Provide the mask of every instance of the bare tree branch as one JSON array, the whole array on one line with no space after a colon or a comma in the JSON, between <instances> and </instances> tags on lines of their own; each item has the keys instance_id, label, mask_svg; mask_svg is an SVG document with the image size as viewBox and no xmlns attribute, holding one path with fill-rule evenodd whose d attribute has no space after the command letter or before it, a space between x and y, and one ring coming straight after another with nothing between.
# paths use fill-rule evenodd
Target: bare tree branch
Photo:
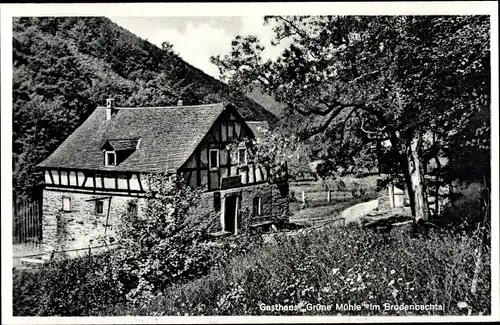
<instances>
[{"instance_id":1,"label":"bare tree branch","mask_svg":"<svg viewBox=\"0 0 500 325\"><path fill-rule=\"evenodd\" d=\"M369 72L361 75L353 79L347 83L347 85L351 85L351 84L355 83L361 79L362 79L369 76L375 75L381 72L379 71L381 70L374 70L376 71Z\"/></svg>"},{"instance_id":2,"label":"bare tree branch","mask_svg":"<svg viewBox=\"0 0 500 325\"><path fill-rule=\"evenodd\" d=\"M347 123L350 118L357 110L357 108L353 108L349 114L347 116L343 123L343 125L342 129L340 145L342 146L344 142L345 136L345 131Z\"/></svg>"},{"instance_id":3,"label":"bare tree branch","mask_svg":"<svg viewBox=\"0 0 500 325\"><path fill-rule=\"evenodd\" d=\"M304 38L308 39L309 37L310 36L305 33L293 23L289 20L285 18L282 16L276 16L273 18L278 19L280 19L281 20L291 27L296 31L296 34Z\"/></svg>"},{"instance_id":4,"label":"bare tree branch","mask_svg":"<svg viewBox=\"0 0 500 325\"><path fill-rule=\"evenodd\" d=\"M304 116L309 116L314 115L325 116L331 113L334 109L334 107L329 107L328 109L324 110L318 110L320 109L314 110L304 110L297 107L295 107L295 110L300 114Z\"/></svg>"}]
</instances>

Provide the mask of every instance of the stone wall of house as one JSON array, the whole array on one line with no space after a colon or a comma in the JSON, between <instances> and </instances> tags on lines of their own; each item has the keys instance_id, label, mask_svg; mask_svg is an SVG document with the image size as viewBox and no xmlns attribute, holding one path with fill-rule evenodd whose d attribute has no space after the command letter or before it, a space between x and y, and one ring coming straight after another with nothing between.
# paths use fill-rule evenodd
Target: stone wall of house
<instances>
[{"instance_id":1,"label":"stone wall of house","mask_svg":"<svg viewBox=\"0 0 500 325\"><path fill-rule=\"evenodd\" d=\"M139 214L144 209L145 205L144 199L124 196L115 196L95 194L87 194L44 190L43 195L43 208L42 249L47 252L55 250L61 251L66 250L71 250L99 246L98 239L105 235L108 241L116 240L116 227L122 215L126 213L129 202L136 202ZM63 211L63 197L68 197L71 201L71 212ZM99 198L103 201L103 211L100 215L96 213L96 202Z\"/></svg>"},{"instance_id":2,"label":"stone wall of house","mask_svg":"<svg viewBox=\"0 0 500 325\"><path fill-rule=\"evenodd\" d=\"M116 239L116 228L121 216L125 214L129 203L136 202L139 215L143 213L146 206L146 199L124 196L112 196L104 194L88 194L53 191L45 189L43 195L43 217L42 248L45 252L84 249L101 245L97 240L104 235L109 242ZM238 196L238 227L243 227L244 224L249 225L265 221L270 221L277 224L289 220L288 184L279 185L267 184L254 185L220 191L220 201L221 209L218 213L219 220L215 220L214 231L221 231L223 223L223 213L226 196ZM192 211L200 217L206 217L210 213L214 213L214 192L203 193L200 203ZM252 215L254 197L261 197L261 215ZM68 197L71 201L71 212L63 211L63 197ZM96 200L103 200L103 210L101 214L96 214Z\"/></svg>"},{"instance_id":3,"label":"stone wall of house","mask_svg":"<svg viewBox=\"0 0 500 325\"><path fill-rule=\"evenodd\" d=\"M195 213L200 217L206 217L211 213L217 213L220 218L220 223L216 226L216 231L222 231L223 215L225 200L228 196L238 196L238 202L239 216L238 223L240 226L244 224L250 225L265 221L270 221L274 223L289 222L289 197L288 195L289 187L288 183L282 185L265 183L265 184L254 185L217 191L220 193L220 210L215 212L215 197L217 192L211 192L203 193L200 203L194 209ZM260 215L253 215L253 199L257 197L261 198L261 211Z\"/></svg>"}]
</instances>

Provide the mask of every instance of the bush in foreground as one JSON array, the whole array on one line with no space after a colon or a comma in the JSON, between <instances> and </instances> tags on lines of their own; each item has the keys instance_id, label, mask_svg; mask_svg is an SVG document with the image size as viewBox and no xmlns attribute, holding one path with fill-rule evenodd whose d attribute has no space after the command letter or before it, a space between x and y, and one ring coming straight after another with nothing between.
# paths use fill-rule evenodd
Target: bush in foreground
<instances>
[{"instance_id":1,"label":"bush in foreground","mask_svg":"<svg viewBox=\"0 0 500 325\"><path fill-rule=\"evenodd\" d=\"M111 264L112 254L106 253L98 256L92 255L72 260L66 259L52 262L35 271L29 271L13 270L13 315L18 316L74 316L78 315L85 316L92 315L105 306L112 305L123 300L115 281L113 280Z\"/></svg>"}]
</instances>

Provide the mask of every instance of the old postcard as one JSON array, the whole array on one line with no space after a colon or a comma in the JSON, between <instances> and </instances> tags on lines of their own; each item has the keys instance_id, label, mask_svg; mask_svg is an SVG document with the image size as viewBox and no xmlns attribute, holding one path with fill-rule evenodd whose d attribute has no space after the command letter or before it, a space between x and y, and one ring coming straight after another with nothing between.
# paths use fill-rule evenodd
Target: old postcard
<instances>
[{"instance_id":1,"label":"old postcard","mask_svg":"<svg viewBox=\"0 0 500 325\"><path fill-rule=\"evenodd\" d=\"M314 3L23 4L1 5L2 72L2 283L3 323L106 323L110 322L199 323L422 321L479 321L499 319L498 252L498 179L498 6L496 2Z\"/></svg>"}]
</instances>

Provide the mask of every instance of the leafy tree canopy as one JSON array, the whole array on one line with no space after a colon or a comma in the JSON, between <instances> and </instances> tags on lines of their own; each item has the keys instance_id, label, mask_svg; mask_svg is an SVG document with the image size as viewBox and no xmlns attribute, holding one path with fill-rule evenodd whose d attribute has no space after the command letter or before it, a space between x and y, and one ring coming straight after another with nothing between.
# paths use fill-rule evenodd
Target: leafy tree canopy
<instances>
[{"instance_id":1,"label":"leafy tree canopy","mask_svg":"<svg viewBox=\"0 0 500 325\"><path fill-rule=\"evenodd\" d=\"M425 183L423 177L423 169L427 152L457 157L461 154L489 157L490 55L489 18L485 16L271 16L265 18L265 23L272 21L276 44L286 40L289 44L277 60L267 60L262 57L263 47L256 36L238 36L232 41L232 51L228 55L212 57L212 62L218 65L221 73L233 88L246 89L256 84L286 106L289 118L296 118L297 124L283 123L304 138L315 139L318 146L317 155L332 159L340 164L345 163L351 164L359 157L367 154L366 148L372 148L377 141L390 140L391 150L400 165L413 198L412 207L425 201ZM468 138L471 144L469 153L464 149L457 153L459 136ZM417 207L423 217L427 214L424 207Z\"/></svg>"}]
</instances>

